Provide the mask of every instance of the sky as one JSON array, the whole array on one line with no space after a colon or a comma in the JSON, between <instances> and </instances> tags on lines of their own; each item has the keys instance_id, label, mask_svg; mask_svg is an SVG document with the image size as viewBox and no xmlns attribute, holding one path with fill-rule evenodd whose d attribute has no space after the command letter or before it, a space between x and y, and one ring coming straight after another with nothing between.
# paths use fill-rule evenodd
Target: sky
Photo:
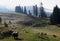
<instances>
[{"instance_id":1,"label":"sky","mask_svg":"<svg viewBox=\"0 0 60 41\"><path fill-rule=\"evenodd\" d=\"M0 6L3 6L7 8L15 8L15 6L20 6L18 5L23 6L31 6L37 4L40 8L40 3L42 2L43 3L43 7L48 9L53 10L53 7L57 5L58 5L59 8L60 6L60 0L0 0Z\"/></svg>"}]
</instances>

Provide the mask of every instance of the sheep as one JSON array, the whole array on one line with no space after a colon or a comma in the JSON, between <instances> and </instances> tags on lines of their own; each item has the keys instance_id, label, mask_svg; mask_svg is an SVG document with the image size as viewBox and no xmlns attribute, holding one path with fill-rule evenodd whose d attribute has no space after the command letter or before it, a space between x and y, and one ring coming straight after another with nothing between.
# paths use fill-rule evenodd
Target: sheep
<instances>
[{"instance_id":1,"label":"sheep","mask_svg":"<svg viewBox=\"0 0 60 41\"><path fill-rule=\"evenodd\" d=\"M14 39L18 38L18 32L10 31L6 31L8 32L3 32L2 35L4 38L12 36L13 38L14 36Z\"/></svg>"},{"instance_id":2,"label":"sheep","mask_svg":"<svg viewBox=\"0 0 60 41\"><path fill-rule=\"evenodd\" d=\"M45 33L41 32L41 35L47 35L47 33Z\"/></svg>"},{"instance_id":3,"label":"sheep","mask_svg":"<svg viewBox=\"0 0 60 41\"><path fill-rule=\"evenodd\" d=\"M47 33L44 33L44 35L47 35Z\"/></svg>"},{"instance_id":4,"label":"sheep","mask_svg":"<svg viewBox=\"0 0 60 41\"><path fill-rule=\"evenodd\" d=\"M53 35L53 37L58 37L55 35Z\"/></svg>"},{"instance_id":5,"label":"sheep","mask_svg":"<svg viewBox=\"0 0 60 41\"><path fill-rule=\"evenodd\" d=\"M13 31L6 31L8 32L3 32L2 35L4 37L8 37L12 35Z\"/></svg>"},{"instance_id":6,"label":"sheep","mask_svg":"<svg viewBox=\"0 0 60 41\"><path fill-rule=\"evenodd\" d=\"M12 35L14 38L14 39L18 38L18 32L13 32Z\"/></svg>"}]
</instances>

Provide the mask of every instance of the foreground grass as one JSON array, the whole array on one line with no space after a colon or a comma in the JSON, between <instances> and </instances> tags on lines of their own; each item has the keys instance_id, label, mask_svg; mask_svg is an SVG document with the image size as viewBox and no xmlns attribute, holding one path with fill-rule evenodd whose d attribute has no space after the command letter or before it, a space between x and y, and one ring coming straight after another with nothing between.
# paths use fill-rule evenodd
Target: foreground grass
<instances>
[{"instance_id":1,"label":"foreground grass","mask_svg":"<svg viewBox=\"0 0 60 41\"><path fill-rule=\"evenodd\" d=\"M10 30L12 30L12 28L13 28L14 31L18 31L19 35L18 37L23 40L20 41L60 41L60 34L59 36L60 32L59 34L60 29L60 28L59 28L56 26L50 26L39 28L27 27L28 26L24 27L19 27L21 26L17 27L14 29L13 27L8 27L9 28L4 27L2 30L2 32ZM5 38L0 40L1 41L18 41L16 40L11 36L12 37ZM42 37L41 32L46 33L47 33L47 35L43 35ZM58 37L53 37L53 35L56 35ZM49 28L48 29L48 27L49 27Z\"/></svg>"}]
</instances>

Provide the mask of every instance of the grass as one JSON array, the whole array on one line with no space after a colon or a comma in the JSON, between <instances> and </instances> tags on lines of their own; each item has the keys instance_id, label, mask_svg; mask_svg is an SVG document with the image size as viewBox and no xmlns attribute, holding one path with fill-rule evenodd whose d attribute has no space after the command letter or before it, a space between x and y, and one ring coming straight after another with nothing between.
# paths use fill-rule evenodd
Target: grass
<instances>
[{"instance_id":1,"label":"grass","mask_svg":"<svg viewBox=\"0 0 60 41\"><path fill-rule=\"evenodd\" d=\"M49 23L49 19L40 20L40 18L39 19L35 19L35 20L32 18L29 17L30 16L24 15L24 14L19 14L18 15L14 13L13 15L16 17L12 17L12 18L11 17L6 18L7 20L11 20L12 19L14 23L18 22L18 21L22 21L25 22L25 21L30 21L31 20L31 21L34 20L33 22L34 22L33 24L35 24L31 26L23 26L23 25L22 26L19 24L19 25L15 25L15 26L4 27L2 24L0 24L0 31L2 33L2 32L5 32L9 30L14 30L14 31L17 31L19 33L19 36L18 36L20 39L22 39L22 41L60 41L60 28L54 25L48 25L43 27L43 26L41 27L41 26L38 27L31 27L35 25L40 25L41 24L42 25L42 24L48 24ZM18 41L14 39L12 36L7 38L4 38L4 39L0 39L0 41ZM41 32L46 33L47 35L41 35ZM53 35L56 35L57 37L53 37ZM9 15L11 15L11 13L9 13ZM8 14L7 12L5 15ZM5 17L5 16L2 16L2 17ZM5 18L3 18L4 20ZM3 14L3 13L2 13ZM15 14L15 15L14 15ZM10 19L11 18L11 19ZM14 24L13 24L14 25ZM19 41L20 41L20 40Z\"/></svg>"},{"instance_id":2,"label":"grass","mask_svg":"<svg viewBox=\"0 0 60 41\"><path fill-rule=\"evenodd\" d=\"M60 28L56 26L49 25L45 27L40 27L42 28L38 27L40 28L34 27L36 28L29 26L19 26L14 28L12 27L5 28L7 27L2 28L2 30L0 31L4 32L10 30L18 31L19 35L18 37L21 39L23 40L21 41L60 41L60 35L59 31L60 33ZM13 41L17 41L13 39L15 38L12 37L9 37L7 38L1 39L0 41ZM41 32L46 33L47 33L47 35L43 35L42 37ZM53 35L57 35L57 37L53 37ZM1 28L3 26L1 25L0 25ZM16 28L16 29L15 30L15 28Z\"/></svg>"}]
</instances>

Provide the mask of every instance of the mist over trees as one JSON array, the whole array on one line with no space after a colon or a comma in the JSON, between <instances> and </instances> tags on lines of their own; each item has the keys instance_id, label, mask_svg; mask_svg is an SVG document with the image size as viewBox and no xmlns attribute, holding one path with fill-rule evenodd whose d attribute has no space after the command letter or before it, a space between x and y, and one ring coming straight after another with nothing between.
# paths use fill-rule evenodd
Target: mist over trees
<instances>
[{"instance_id":1,"label":"mist over trees","mask_svg":"<svg viewBox=\"0 0 60 41\"><path fill-rule=\"evenodd\" d=\"M15 12L18 12L18 13L28 14L29 16L34 16L40 18L40 19L44 19L47 18L47 14L46 14L46 11L44 10L43 3L41 3L40 7L38 8L38 6L37 5L32 6L33 8L32 8L33 10L32 11L33 11L33 15L32 14L31 10L29 10L27 11L27 7L26 6L17 6L15 7ZM60 8L57 5L54 7L53 11L50 17L50 22L51 24L60 24ZM27 13L28 12L28 13ZM39 13L40 12L40 13Z\"/></svg>"},{"instance_id":2,"label":"mist over trees","mask_svg":"<svg viewBox=\"0 0 60 41\"><path fill-rule=\"evenodd\" d=\"M47 18L46 12L44 10L44 6L43 8L42 4L41 2L40 12L40 16L39 17L43 18Z\"/></svg>"},{"instance_id":3,"label":"mist over trees","mask_svg":"<svg viewBox=\"0 0 60 41\"><path fill-rule=\"evenodd\" d=\"M42 5L43 3L41 3L41 7L38 7L37 5L34 5L33 8L32 8L33 10L32 11L33 11L33 15L32 15L32 12L29 10L27 11L27 7L26 6L17 6L15 7L15 12L18 12L19 13L29 14L31 16L39 17L39 18L47 18L47 16L44 9L43 5ZM28 12L28 13L27 12ZM40 13L39 13L40 12Z\"/></svg>"}]
</instances>

